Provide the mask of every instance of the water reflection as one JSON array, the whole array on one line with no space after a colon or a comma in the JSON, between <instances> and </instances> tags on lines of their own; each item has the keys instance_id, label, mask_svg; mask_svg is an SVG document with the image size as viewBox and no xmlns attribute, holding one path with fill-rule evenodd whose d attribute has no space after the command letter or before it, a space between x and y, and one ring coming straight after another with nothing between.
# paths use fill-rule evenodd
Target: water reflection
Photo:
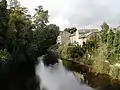
<instances>
[{"instance_id":1,"label":"water reflection","mask_svg":"<svg viewBox=\"0 0 120 90\"><path fill-rule=\"evenodd\" d=\"M45 65L41 62L39 62L38 66L36 67L37 75L39 75L41 79L41 87L44 87L48 89L46 90L93 90L93 89L85 85L78 83L78 82L76 78L71 71L66 70L62 64L61 60L60 63L55 65L51 67L49 67L43 66ZM43 59L41 58L39 58L39 60Z\"/></svg>"}]
</instances>

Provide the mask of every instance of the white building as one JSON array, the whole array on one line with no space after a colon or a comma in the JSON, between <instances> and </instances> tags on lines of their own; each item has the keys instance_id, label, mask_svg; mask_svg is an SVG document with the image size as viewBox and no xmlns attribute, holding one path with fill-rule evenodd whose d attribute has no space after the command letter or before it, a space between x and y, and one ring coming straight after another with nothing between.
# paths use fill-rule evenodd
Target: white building
<instances>
[{"instance_id":1,"label":"white building","mask_svg":"<svg viewBox=\"0 0 120 90\"><path fill-rule=\"evenodd\" d=\"M79 45L83 46L83 42L86 42L89 38L90 40L90 37L94 36L98 33L99 33L98 29L80 29L78 30L72 34L71 34L66 31L61 31L60 34L57 39L57 43L59 43L61 45L65 45L72 44Z\"/></svg>"},{"instance_id":2,"label":"white building","mask_svg":"<svg viewBox=\"0 0 120 90\"><path fill-rule=\"evenodd\" d=\"M61 31L57 39L57 43L61 45L68 45L70 42L70 33L66 31Z\"/></svg>"},{"instance_id":3,"label":"white building","mask_svg":"<svg viewBox=\"0 0 120 90\"><path fill-rule=\"evenodd\" d=\"M70 36L70 43L73 44L77 44L83 46L83 42L85 42L89 39L91 38L89 37L95 36L93 35L97 35L95 34L100 32L96 29L81 29L79 30L78 30Z\"/></svg>"}]
</instances>

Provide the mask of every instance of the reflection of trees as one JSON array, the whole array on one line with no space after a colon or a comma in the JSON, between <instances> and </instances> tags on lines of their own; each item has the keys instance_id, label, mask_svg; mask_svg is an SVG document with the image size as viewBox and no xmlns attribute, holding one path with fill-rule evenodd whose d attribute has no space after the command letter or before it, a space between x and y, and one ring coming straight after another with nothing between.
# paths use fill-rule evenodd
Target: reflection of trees
<instances>
[{"instance_id":1,"label":"reflection of trees","mask_svg":"<svg viewBox=\"0 0 120 90\"><path fill-rule=\"evenodd\" d=\"M6 63L2 63L0 66L0 90L40 90L39 86L40 84L39 85L40 80L39 82L39 77L35 75L30 71L29 70L27 66L25 65L27 64L16 65L12 63L10 64Z\"/></svg>"}]
</instances>

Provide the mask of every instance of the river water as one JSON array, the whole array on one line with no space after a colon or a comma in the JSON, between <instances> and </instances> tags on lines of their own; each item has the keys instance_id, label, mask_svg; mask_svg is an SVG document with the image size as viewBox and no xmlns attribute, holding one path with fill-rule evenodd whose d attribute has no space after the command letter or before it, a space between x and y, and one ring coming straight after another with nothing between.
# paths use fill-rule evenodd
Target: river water
<instances>
[{"instance_id":1,"label":"river water","mask_svg":"<svg viewBox=\"0 0 120 90\"><path fill-rule=\"evenodd\" d=\"M94 90L86 85L82 84L79 82L78 81L76 77L74 76L73 72L69 71L63 66L62 61L59 62L59 64L54 65L50 67L51 66L47 67L43 65L45 64L43 64L41 59L43 58L39 58L40 61L37 67L36 68L36 72L38 76L39 76L41 80L41 84L40 86L41 88L45 87L46 89L43 90Z\"/></svg>"}]
</instances>

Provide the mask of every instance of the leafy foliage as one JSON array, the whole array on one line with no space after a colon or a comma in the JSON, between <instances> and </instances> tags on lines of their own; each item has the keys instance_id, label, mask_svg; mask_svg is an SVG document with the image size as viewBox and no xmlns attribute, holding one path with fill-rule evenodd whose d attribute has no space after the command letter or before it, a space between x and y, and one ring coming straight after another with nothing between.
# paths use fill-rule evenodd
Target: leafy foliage
<instances>
[{"instance_id":1,"label":"leafy foliage","mask_svg":"<svg viewBox=\"0 0 120 90\"><path fill-rule=\"evenodd\" d=\"M39 55L44 54L49 47L55 44L56 44L57 37L59 34L59 27L53 24L51 24L47 26L42 30L38 30L34 31L34 34L35 42L39 51L38 50L39 54Z\"/></svg>"},{"instance_id":2,"label":"leafy foliage","mask_svg":"<svg viewBox=\"0 0 120 90\"><path fill-rule=\"evenodd\" d=\"M73 48L75 46L67 46L63 47L63 48L60 54L61 54L61 58L63 59L67 59L66 60L70 58L70 53L69 53L72 47Z\"/></svg>"},{"instance_id":3,"label":"leafy foliage","mask_svg":"<svg viewBox=\"0 0 120 90\"><path fill-rule=\"evenodd\" d=\"M7 60L10 59L10 53L6 51L8 50L5 49L4 50L0 50L0 59L2 62Z\"/></svg>"},{"instance_id":4,"label":"leafy foliage","mask_svg":"<svg viewBox=\"0 0 120 90\"><path fill-rule=\"evenodd\" d=\"M80 46L76 46L72 48L71 48L69 52L70 53L70 57L73 58L78 58L78 57L82 58L84 55L84 51Z\"/></svg>"},{"instance_id":5,"label":"leafy foliage","mask_svg":"<svg viewBox=\"0 0 120 90\"><path fill-rule=\"evenodd\" d=\"M0 16L0 49L5 49L6 45L6 36L7 38L6 33L8 29L8 23L9 17L8 19L9 14L8 16L7 4L6 0L1 0L0 5L0 13L1 11Z\"/></svg>"},{"instance_id":6,"label":"leafy foliage","mask_svg":"<svg viewBox=\"0 0 120 90\"><path fill-rule=\"evenodd\" d=\"M35 14L33 17L30 15L29 14L28 9L20 5L20 3L16 0L10 0L9 5L9 9L7 9L7 2L4 0L1 1L3 2L0 2L0 12L4 12L0 14L0 50L3 49L3 50L6 49L11 55L13 59L17 59L18 56L22 54L23 57L35 60L37 57L45 53L49 47L50 47L55 44L56 44L57 37L59 34L59 27L54 24L50 24L48 25L49 20L48 19L49 15L47 10L45 11L42 6L37 6L39 7L35 9Z\"/></svg>"},{"instance_id":7,"label":"leafy foliage","mask_svg":"<svg viewBox=\"0 0 120 90\"><path fill-rule=\"evenodd\" d=\"M93 71L95 71L97 73L107 73L108 75L109 71L109 62L107 60L107 45L105 44L101 44L101 48L100 46L96 51L96 52L92 58L94 61L92 67Z\"/></svg>"},{"instance_id":8,"label":"leafy foliage","mask_svg":"<svg viewBox=\"0 0 120 90\"><path fill-rule=\"evenodd\" d=\"M111 30L110 28L107 39L108 51L113 47L114 35L112 28Z\"/></svg>"},{"instance_id":9,"label":"leafy foliage","mask_svg":"<svg viewBox=\"0 0 120 90\"><path fill-rule=\"evenodd\" d=\"M37 49L38 49L36 54L39 54L36 56L39 56L47 52L45 51L51 46L55 44L56 44L57 37L59 34L59 27L53 24L47 25L46 25L48 22L48 11L44 11L42 6L39 6L37 10L36 8L36 12L34 16L34 23L35 29L33 33L33 35L34 41L36 45L35 45Z\"/></svg>"},{"instance_id":10,"label":"leafy foliage","mask_svg":"<svg viewBox=\"0 0 120 90\"><path fill-rule=\"evenodd\" d=\"M116 65L110 65L110 70L109 74L115 79L120 79L120 67Z\"/></svg>"},{"instance_id":11,"label":"leafy foliage","mask_svg":"<svg viewBox=\"0 0 120 90\"><path fill-rule=\"evenodd\" d=\"M32 40L33 34L32 36L33 30L32 32L32 27L31 22L32 24L30 17L25 13L27 13L26 10L27 12L26 8L22 7L16 7L13 9L11 9L9 17L10 19L8 25L9 23L9 30L7 32L7 37L8 35L7 42L7 46L8 44L7 48L9 52L11 52L13 57L19 52L25 52L24 50L28 44L29 44L31 43L33 39Z\"/></svg>"},{"instance_id":12,"label":"leafy foliage","mask_svg":"<svg viewBox=\"0 0 120 90\"><path fill-rule=\"evenodd\" d=\"M37 6L39 7L35 9L36 13L34 15L34 17L33 17L36 29L40 29L45 27L43 26L47 26L45 25L49 22L48 19L49 14L48 16L48 11L44 11L42 6Z\"/></svg>"},{"instance_id":13,"label":"leafy foliage","mask_svg":"<svg viewBox=\"0 0 120 90\"><path fill-rule=\"evenodd\" d=\"M106 43L107 42L107 38L109 27L107 23L105 21L101 26L102 30L101 31L101 39L103 43Z\"/></svg>"},{"instance_id":14,"label":"leafy foliage","mask_svg":"<svg viewBox=\"0 0 120 90\"><path fill-rule=\"evenodd\" d=\"M115 34L115 36L113 44L115 52L115 53L119 53L119 48L120 42L119 37L120 39L120 30L117 30Z\"/></svg>"},{"instance_id":15,"label":"leafy foliage","mask_svg":"<svg viewBox=\"0 0 120 90\"><path fill-rule=\"evenodd\" d=\"M61 58L63 59L67 59L65 60L70 59L78 60L82 62L84 60L82 60L84 56L86 51L84 50L86 49L80 46L65 46L61 52Z\"/></svg>"}]
</instances>

